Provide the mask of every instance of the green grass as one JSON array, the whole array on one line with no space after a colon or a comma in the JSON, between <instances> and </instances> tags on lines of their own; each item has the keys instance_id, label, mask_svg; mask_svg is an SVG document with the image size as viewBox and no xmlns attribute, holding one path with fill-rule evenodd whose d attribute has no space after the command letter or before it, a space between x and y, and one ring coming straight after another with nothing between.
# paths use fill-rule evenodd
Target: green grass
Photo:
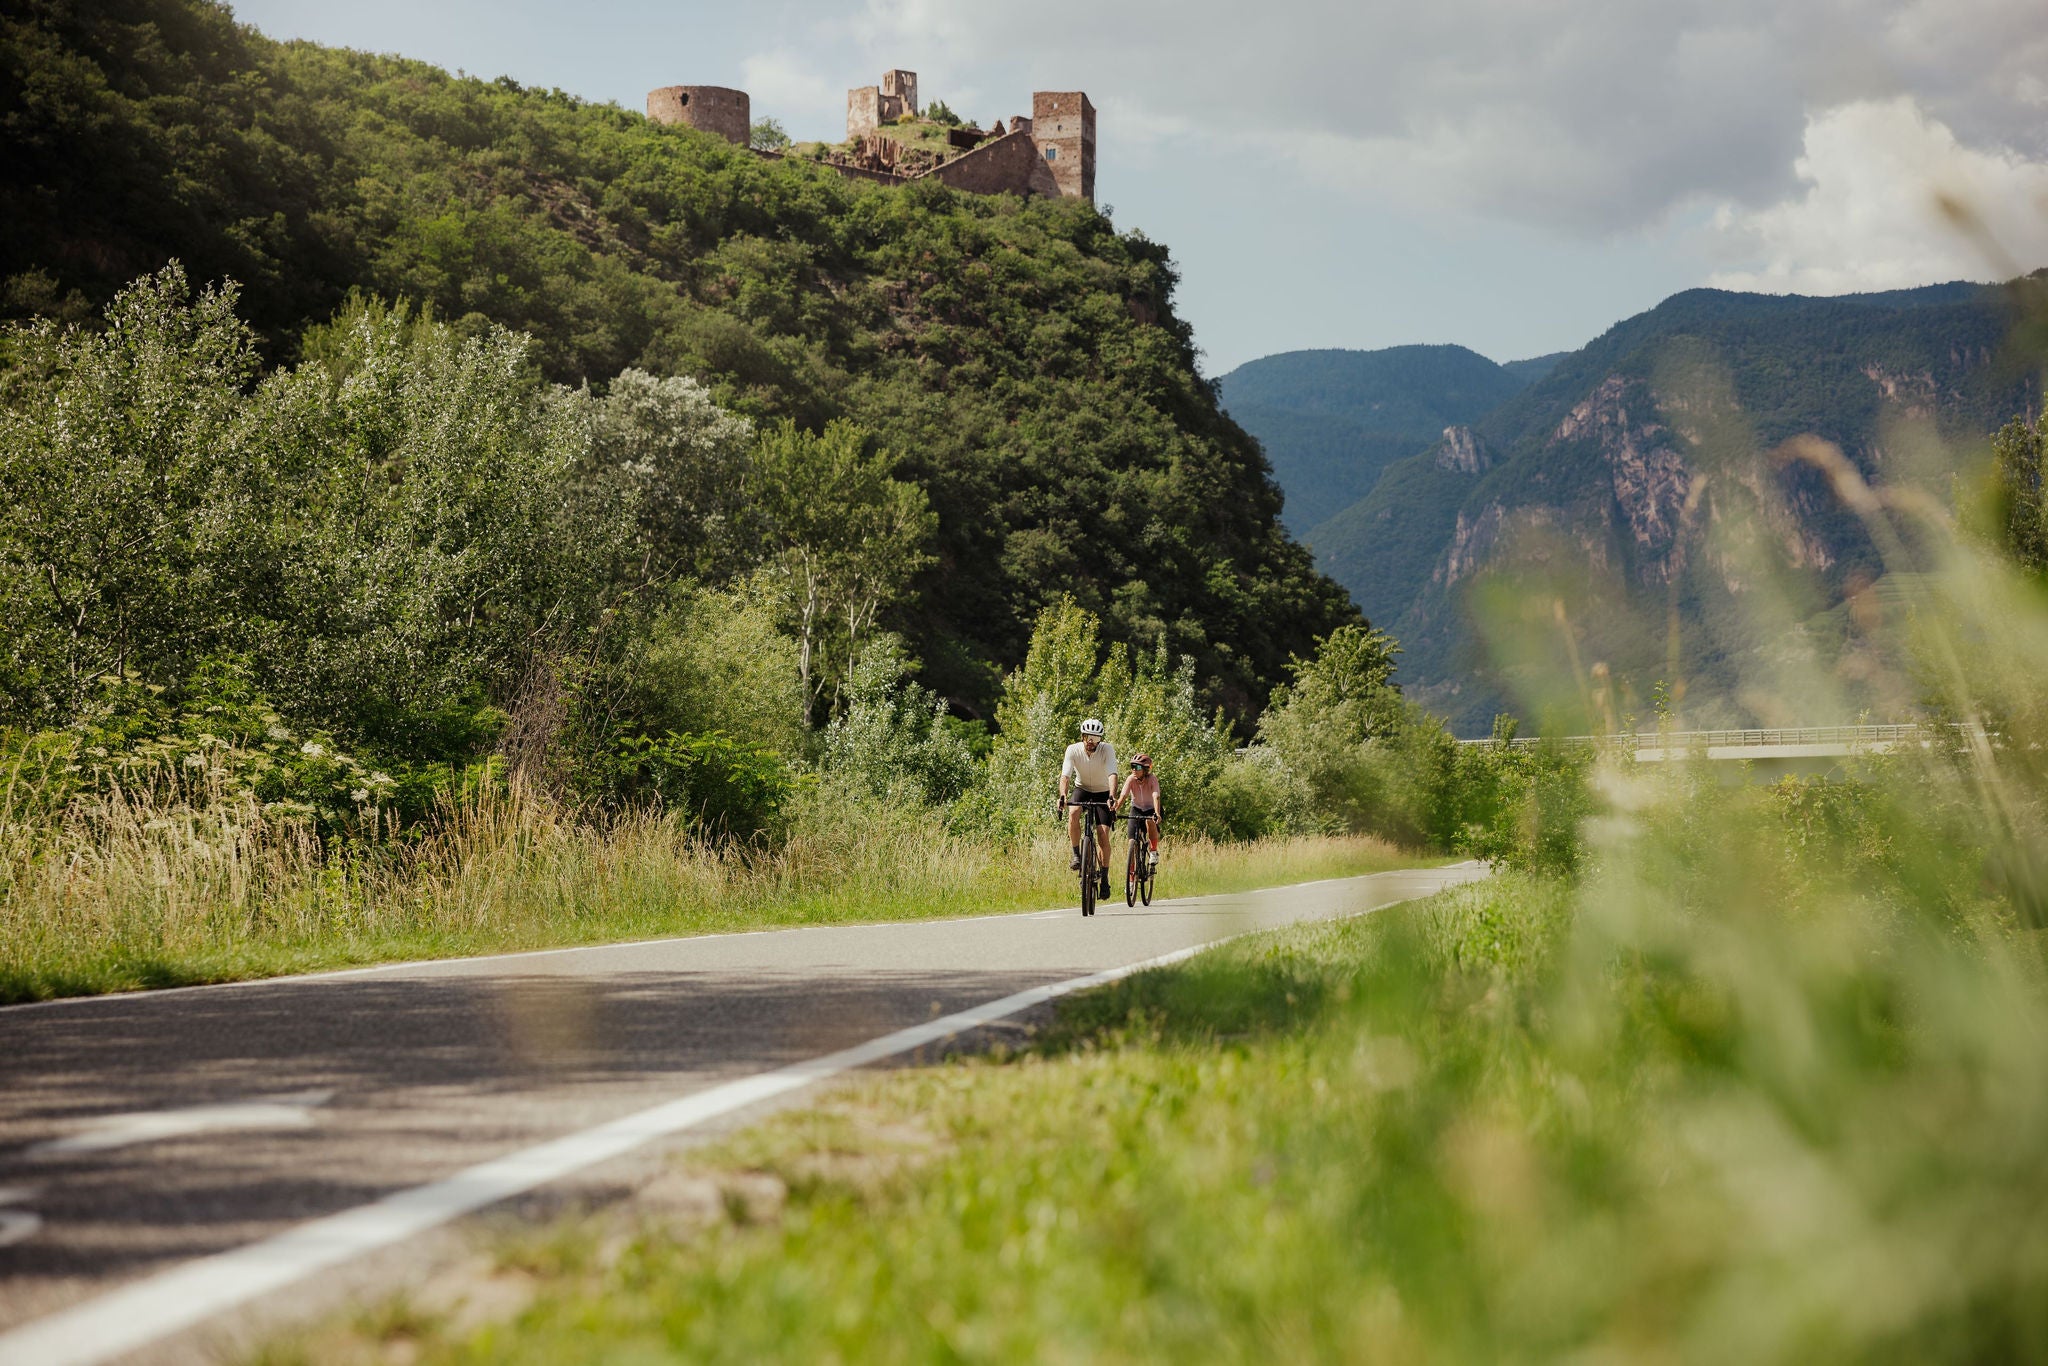
<instances>
[{"instance_id":1,"label":"green grass","mask_svg":"<svg viewBox=\"0 0 2048 1366\"><path fill-rule=\"evenodd\" d=\"M518 1286L494 1314L400 1299L275 1344L264 1360L480 1362L775 1360L1951 1361L2040 1359L2048 1341L2048 1030L2037 937L1891 916L1760 906L1751 881L1714 906L1679 904L1722 880L1613 858L1582 890L1506 876L1365 919L1264 934L1068 1002L1029 1051L890 1074L699 1152L637 1202L498 1238L489 1284Z\"/></svg>"},{"instance_id":2,"label":"green grass","mask_svg":"<svg viewBox=\"0 0 2048 1366\"><path fill-rule=\"evenodd\" d=\"M317 850L256 840L254 821L199 829L136 818L104 823L77 849L26 848L0 869L0 1001L243 979L350 965L780 926L914 919L1034 909L1062 904L1073 891L1062 841L1021 843L946 833L929 813L819 805L773 848L737 849L705 844L677 821L641 816L596 829L543 802L517 802L463 811L437 836L403 856L336 861ZM1372 838L1284 838L1241 845L1168 840L1162 895L1192 895L1412 866L1430 859Z\"/></svg>"}]
</instances>

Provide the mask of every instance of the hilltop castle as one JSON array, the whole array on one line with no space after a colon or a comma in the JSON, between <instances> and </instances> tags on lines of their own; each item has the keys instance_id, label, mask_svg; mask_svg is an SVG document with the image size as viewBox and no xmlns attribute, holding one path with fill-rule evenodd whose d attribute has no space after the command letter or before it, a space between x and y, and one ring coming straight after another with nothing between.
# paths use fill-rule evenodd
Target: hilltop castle
<instances>
[{"instance_id":1,"label":"hilltop castle","mask_svg":"<svg viewBox=\"0 0 2048 1366\"><path fill-rule=\"evenodd\" d=\"M1031 115L994 120L989 128L923 126L915 72L897 69L885 73L879 84L849 89L845 146L814 149L811 157L845 175L896 185L927 177L972 193L1094 199L1096 132L1094 107L1084 92L1034 92ZM716 134L740 146L750 145L751 111L747 92L712 86L670 86L648 93L647 118L658 123L679 124ZM911 125L916 136L902 136L903 126Z\"/></svg>"}]
</instances>

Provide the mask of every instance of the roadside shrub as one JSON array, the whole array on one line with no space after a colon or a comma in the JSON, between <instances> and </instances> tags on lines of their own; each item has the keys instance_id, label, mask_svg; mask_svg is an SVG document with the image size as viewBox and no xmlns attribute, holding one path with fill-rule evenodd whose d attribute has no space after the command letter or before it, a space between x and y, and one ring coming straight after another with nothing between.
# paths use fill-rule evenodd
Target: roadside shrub
<instances>
[{"instance_id":1,"label":"roadside shrub","mask_svg":"<svg viewBox=\"0 0 2048 1366\"><path fill-rule=\"evenodd\" d=\"M1478 750L1465 772L1461 799L1486 812L1481 821L1466 824L1457 849L1501 868L1567 878L1580 872L1586 861L1585 823L1598 809L1590 779L1596 752L1552 742L1518 748L1503 741Z\"/></svg>"},{"instance_id":2,"label":"roadside shrub","mask_svg":"<svg viewBox=\"0 0 2048 1366\"><path fill-rule=\"evenodd\" d=\"M605 762L588 766L583 775L599 803L620 807L653 807L676 812L705 832L722 837L752 837L777 828L784 806L798 786L798 776L777 753L720 733L685 735L669 732L658 736L632 735L619 737Z\"/></svg>"},{"instance_id":3,"label":"roadside shrub","mask_svg":"<svg viewBox=\"0 0 2048 1366\"><path fill-rule=\"evenodd\" d=\"M943 806L960 798L978 778L981 764L960 731L948 723L945 699L905 678L906 667L894 649L872 649L858 661L846 691L846 710L829 724L822 739L822 773L869 797ZM964 813L971 822L985 819L984 811Z\"/></svg>"},{"instance_id":4,"label":"roadside shrub","mask_svg":"<svg viewBox=\"0 0 2048 1366\"><path fill-rule=\"evenodd\" d=\"M498 780L496 766L489 759L462 764L401 762L349 751L324 732L302 733L290 727L234 661L211 661L176 688L111 678L74 723L60 730L0 732L0 761L8 773L5 811L10 819L55 823L66 808L81 800L124 801L148 794L152 803L170 809L207 806L254 811L270 822L303 821L323 837L380 838L425 819L446 801ZM447 720L449 725L486 740L503 715L479 706Z\"/></svg>"}]
</instances>

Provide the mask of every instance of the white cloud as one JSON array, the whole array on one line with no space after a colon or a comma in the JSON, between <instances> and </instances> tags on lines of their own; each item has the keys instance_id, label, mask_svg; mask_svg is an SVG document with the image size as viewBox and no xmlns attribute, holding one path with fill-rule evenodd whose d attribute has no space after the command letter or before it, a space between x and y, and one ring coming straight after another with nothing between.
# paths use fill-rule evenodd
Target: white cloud
<instances>
[{"instance_id":1,"label":"white cloud","mask_svg":"<svg viewBox=\"0 0 2048 1366\"><path fill-rule=\"evenodd\" d=\"M1794 166L1811 112L1910 93L1968 143L2048 158L2041 72L2048 69L2048 30L2036 0L1661 0L1657 3L1501 0L1260 0L1046 0L1027 11L946 0L871 0L855 22L863 48L877 59L943 63L984 90L1079 87L1151 112L1158 127L1185 121L1207 136L1293 162L1315 178L1364 187L1410 207L1456 210L1595 237L1655 228L1702 202L1762 207L1801 192Z\"/></svg>"},{"instance_id":2,"label":"white cloud","mask_svg":"<svg viewBox=\"0 0 2048 1366\"><path fill-rule=\"evenodd\" d=\"M1724 203L1713 215L1710 250L1729 265L1709 278L1713 285L1734 289L1827 294L1902 287L1950 279L1998 279L2048 264L2048 165L2010 151L1965 147L1946 124L1929 117L1912 97L1850 103L1809 118L1795 169L1803 188L1797 195L1759 211Z\"/></svg>"}]
</instances>

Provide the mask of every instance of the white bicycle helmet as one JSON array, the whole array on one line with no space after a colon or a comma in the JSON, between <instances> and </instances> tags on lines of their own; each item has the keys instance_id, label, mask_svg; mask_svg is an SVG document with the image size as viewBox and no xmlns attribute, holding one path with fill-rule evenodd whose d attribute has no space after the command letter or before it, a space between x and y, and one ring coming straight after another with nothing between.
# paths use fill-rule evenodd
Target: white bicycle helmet
<instances>
[{"instance_id":1,"label":"white bicycle helmet","mask_svg":"<svg viewBox=\"0 0 2048 1366\"><path fill-rule=\"evenodd\" d=\"M1094 718L1088 718L1080 724L1080 734L1085 737L1090 736L1100 738L1105 734L1104 724L1101 720Z\"/></svg>"}]
</instances>

